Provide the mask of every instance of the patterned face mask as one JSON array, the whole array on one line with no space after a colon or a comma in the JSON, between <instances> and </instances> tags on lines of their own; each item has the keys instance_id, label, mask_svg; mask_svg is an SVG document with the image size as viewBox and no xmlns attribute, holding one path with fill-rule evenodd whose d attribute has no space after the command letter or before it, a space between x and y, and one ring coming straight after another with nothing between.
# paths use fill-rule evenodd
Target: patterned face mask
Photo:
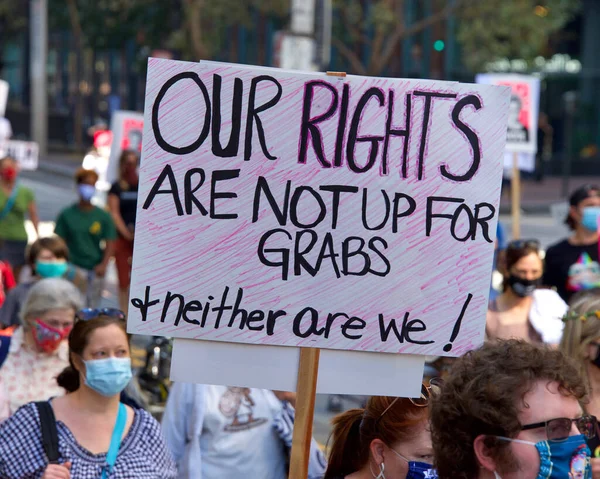
<instances>
[{"instance_id":1,"label":"patterned face mask","mask_svg":"<svg viewBox=\"0 0 600 479\"><path fill-rule=\"evenodd\" d=\"M48 354L53 353L59 346L62 341L67 338L72 328L71 326L63 329L57 329L48 325L39 319L35 319L32 329L34 341L38 349Z\"/></svg>"},{"instance_id":2,"label":"patterned face mask","mask_svg":"<svg viewBox=\"0 0 600 479\"><path fill-rule=\"evenodd\" d=\"M563 441L542 441L535 443L528 441L499 437L502 439L517 443L535 446L540 456L540 470L539 468L537 479L592 479L591 459L591 453L586 444L584 435L579 435L571 436ZM495 479L501 479L500 475L494 471Z\"/></svg>"}]
</instances>

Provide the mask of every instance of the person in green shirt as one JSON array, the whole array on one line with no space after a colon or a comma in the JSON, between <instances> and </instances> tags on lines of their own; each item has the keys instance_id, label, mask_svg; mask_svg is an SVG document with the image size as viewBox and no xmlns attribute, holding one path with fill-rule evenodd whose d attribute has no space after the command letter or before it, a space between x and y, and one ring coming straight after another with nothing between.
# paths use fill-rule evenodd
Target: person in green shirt
<instances>
[{"instance_id":1,"label":"person in green shirt","mask_svg":"<svg viewBox=\"0 0 600 479\"><path fill-rule=\"evenodd\" d=\"M98 180L98 174L94 171L81 168L77 171L75 176L79 197L79 202L64 209L58 216L55 227L55 233L65 240L70 253L70 261L87 277L86 298L87 306L93 308L99 307L102 291L104 287L104 279L109 261L114 252L114 241L116 237L116 230L113 220L108 212L93 205L91 201L96 191L95 185Z\"/></svg>"},{"instance_id":2,"label":"person in green shirt","mask_svg":"<svg viewBox=\"0 0 600 479\"><path fill-rule=\"evenodd\" d=\"M5 261L11 265L17 278L26 261L25 252L27 246L28 238L25 226L25 216L27 213L37 234L39 220L33 192L28 188L18 184L17 178L19 171L18 162L13 158L8 156L0 159L0 261Z\"/></svg>"}]
</instances>

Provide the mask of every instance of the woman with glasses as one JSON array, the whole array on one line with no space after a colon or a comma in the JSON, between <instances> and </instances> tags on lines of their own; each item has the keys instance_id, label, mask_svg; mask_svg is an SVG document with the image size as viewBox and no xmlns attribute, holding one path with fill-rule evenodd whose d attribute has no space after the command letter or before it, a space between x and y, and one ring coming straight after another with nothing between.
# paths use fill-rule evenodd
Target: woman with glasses
<instances>
[{"instance_id":1,"label":"woman with glasses","mask_svg":"<svg viewBox=\"0 0 600 479\"><path fill-rule=\"evenodd\" d=\"M56 383L56 377L68 364L68 348L66 340L74 323L76 313L82 306L83 300L77 288L67 280L55 278L41 280L31 288L20 313L22 326L16 329L9 341L3 349L8 354L0 359L0 421L4 420L16 411L22 405L32 401L46 400L50 397L64 394L64 390Z\"/></svg>"},{"instance_id":2,"label":"woman with glasses","mask_svg":"<svg viewBox=\"0 0 600 479\"><path fill-rule=\"evenodd\" d=\"M159 424L150 414L141 409L133 409L120 402L120 395L132 377L129 343L123 313L115 310L84 310L78 317L69 335L69 366L57 377L58 384L68 391L66 395L54 398L42 404L31 403L22 407L10 418L0 425L0 477L10 479L37 477L44 479L93 478L112 479L134 478L139 479L176 478L176 470L161 433ZM47 416L52 416L51 425L56 434L54 439L43 441L42 424L50 429ZM57 459L49 463L48 442L52 443ZM46 410L45 422L41 424L40 411ZM45 436L52 439L52 433Z\"/></svg>"},{"instance_id":3,"label":"woman with glasses","mask_svg":"<svg viewBox=\"0 0 600 479\"><path fill-rule=\"evenodd\" d=\"M567 306L555 291L548 289L539 289L543 272L543 263L540 254L540 244L535 240L517 240L509 243L505 251L505 257L503 269L503 292L489 303L487 316L486 331L488 339L507 339L514 338L536 343L558 344L561 338L563 325L560 319L566 312Z\"/></svg>"},{"instance_id":4,"label":"woman with glasses","mask_svg":"<svg viewBox=\"0 0 600 479\"><path fill-rule=\"evenodd\" d=\"M333 430L330 438L331 444L327 470L324 479L406 479L433 478L437 477L432 465L433 459L432 445L429 427L429 396L439 389L440 380L432 379L428 387L423 386L421 397L417 399L397 398L382 396L374 396L370 398L365 408L352 409L337 416L332 420Z\"/></svg>"},{"instance_id":5,"label":"woman with glasses","mask_svg":"<svg viewBox=\"0 0 600 479\"><path fill-rule=\"evenodd\" d=\"M565 327L560 349L575 361L582 377L588 386L588 401L582 407L586 413L597 417L600 416L600 289L596 288L573 296L571 308L564 318ZM600 439L598 435L587 441L594 458L592 462L595 479L600 479Z\"/></svg>"}]
</instances>

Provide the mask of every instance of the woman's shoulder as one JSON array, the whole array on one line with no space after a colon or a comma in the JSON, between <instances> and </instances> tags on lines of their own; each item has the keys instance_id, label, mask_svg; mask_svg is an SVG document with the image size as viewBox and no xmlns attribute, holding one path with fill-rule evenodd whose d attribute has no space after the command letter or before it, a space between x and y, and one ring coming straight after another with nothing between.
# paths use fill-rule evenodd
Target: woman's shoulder
<instances>
[{"instance_id":1,"label":"woman's shoulder","mask_svg":"<svg viewBox=\"0 0 600 479\"><path fill-rule=\"evenodd\" d=\"M132 426L134 429L135 439L141 439L145 441L145 438L149 436L161 436L161 428L159 422L147 411L143 409L136 409L126 406L128 409L133 411L134 417Z\"/></svg>"},{"instance_id":2,"label":"woman's shoulder","mask_svg":"<svg viewBox=\"0 0 600 479\"><path fill-rule=\"evenodd\" d=\"M21 444L31 446L41 439L39 414L35 403L29 403L20 407L12 416L0 423L0 437L3 438L0 442L0 458L6 452L13 450Z\"/></svg>"}]
</instances>

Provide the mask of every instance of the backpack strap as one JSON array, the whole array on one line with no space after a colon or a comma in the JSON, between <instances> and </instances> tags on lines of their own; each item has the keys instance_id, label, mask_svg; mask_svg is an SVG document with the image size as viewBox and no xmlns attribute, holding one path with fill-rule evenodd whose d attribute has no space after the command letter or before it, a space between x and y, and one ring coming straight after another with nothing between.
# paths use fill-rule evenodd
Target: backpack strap
<instances>
[{"instance_id":1,"label":"backpack strap","mask_svg":"<svg viewBox=\"0 0 600 479\"><path fill-rule=\"evenodd\" d=\"M42 437L42 441L45 453L50 464L57 464L60 456L58 444L58 435L55 416L50 402L46 401L35 402L40 418Z\"/></svg>"},{"instance_id":2,"label":"backpack strap","mask_svg":"<svg viewBox=\"0 0 600 479\"><path fill-rule=\"evenodd\" d=\"M8 356L11 340L11 336L8 336L0 335L0 368Z\"/></svg>"},{"instance_id":3,"label":"backpack strap","mask_svg":"<svg viewBox=\"0 0 600 479\"><path fill-rule=\"evenodd\" d=\"M14 206L16 199L19 187L17 183L13 188L10 195L7 200L3 208L0 212L0 221L4 219L10 212Z\"/></svg>"}]
</instances>

